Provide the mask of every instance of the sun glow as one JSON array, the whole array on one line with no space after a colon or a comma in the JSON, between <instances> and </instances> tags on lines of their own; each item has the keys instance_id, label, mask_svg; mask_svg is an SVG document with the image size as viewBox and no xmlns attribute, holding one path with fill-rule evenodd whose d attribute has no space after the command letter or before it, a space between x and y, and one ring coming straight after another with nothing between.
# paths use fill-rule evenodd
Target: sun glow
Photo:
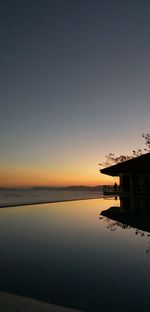
<instances>
[{"instance_id":1,"label":"sun glow","mask_svg":"<svg viewBox=\"0 0 150 312\"><path fill-rule=\"evenodd\" d=\"M9 167L0 169L0 187L21 187L44 186L58 186L81 185L88 185L90 186L108 184L114 184L114 178L108 177L104 175L100 174L98 168L94 170L84 170L82 171L77 169L71 168L66 169L60 168L60 170L55 171L52 169L40 168L18 167Z\"/></svg>"}]
</instances>

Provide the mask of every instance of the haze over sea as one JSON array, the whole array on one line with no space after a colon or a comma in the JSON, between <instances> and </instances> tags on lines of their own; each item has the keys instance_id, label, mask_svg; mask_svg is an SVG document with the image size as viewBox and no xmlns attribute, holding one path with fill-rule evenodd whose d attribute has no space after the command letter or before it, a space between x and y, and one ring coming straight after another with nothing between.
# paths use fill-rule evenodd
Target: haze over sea
<instances>
[{"instance_id":1,"label":"haze over sea","mask_svg":"<svg viewBox=\"0 0 150 312\"><path fill-rule=\"evenodd\" d=\"M102 186L91 187L81 186L71 186L69 187L45 187L23 188L0 188L0 207L2 207L20 205L36 203L43 203L72 200L81 199L83 199L98 198L102 196Z\"/></svg>"}]
</instances>

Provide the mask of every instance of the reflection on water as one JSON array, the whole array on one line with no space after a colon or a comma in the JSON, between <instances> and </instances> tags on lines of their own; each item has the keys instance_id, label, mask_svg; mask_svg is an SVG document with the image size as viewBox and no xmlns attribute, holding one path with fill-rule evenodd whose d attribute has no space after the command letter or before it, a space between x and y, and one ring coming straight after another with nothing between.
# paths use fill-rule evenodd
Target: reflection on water
<instances>
[{"instance_id":1,"label":"reflection on water","mask_svg":"<svg viewBox=\"0 0 150 312\"><path fill-rule=\"evenodd\" d=\"M150 271L149 268L149 257L143 252L148 243L149 239L146 234L141 238L139 234L135 236L135 230L129 228L125 231L116 223L116 231L108 231L107 227L109 222L99 219L99 213L111 206L119 205L119 201L99 199L93 200L78 201L1 209L0 212L0 244L1 248L0 259L0 290L21 295L86 311L150 311L149 290Z\"/></svg>"},{"instance_id":2,"label":"reflection on water","mask_svg":"<svg viewBox=\"0 0 150 312\"><path fill-rule=\"evenodd\" d=\"M150 237L150 233L148 233L144 231L137 228L134 228L128 225L121 222L112 220L109 218L104 217L100 216L99 219L102 220L107 223L106 228L110 230L110 231L114 231L118 230L119 227L124 230L133 230L136 236L137 235L141 237L139 238L145 238L145 237L149 238ZM146 254L150 254L150 239L148 242L148 246L146 250Z\"/></svg>"},{"instance_id":3,"label":"reflection on water","mask_svg":"<svg viewBox=\"0 0 150 312\"><path fill-rule=\"evenodd\" d=\"M107 209L101 212L101 215L105 216L105 218L101 217L100 215L100 220L103 220L107 222L107 229L112 230L110 231L115 231L120 227L125 230L134 228L135 235L139 235L141 238L146 237L144 236L150 237L150 207L149 196L129 196L127 197L125 196L120 198L120 206L118 207L114 206ZM148 247L146 250L146 254L150 254L150 240L148 243Z\"/></svg>"},{"instance_id":4,"label":"reflection on water","mask_svg":"<svg viewBox=\"0 0 150 312\"><path fill-rule=\"evenodd\" d=\"M149 213L150 211L150 197L148 196L143 196L137 195L135 196L122 196L120 199L120 208L122 212L127 212L139 214L140 213Z\"/></svg>"}]
</instances>

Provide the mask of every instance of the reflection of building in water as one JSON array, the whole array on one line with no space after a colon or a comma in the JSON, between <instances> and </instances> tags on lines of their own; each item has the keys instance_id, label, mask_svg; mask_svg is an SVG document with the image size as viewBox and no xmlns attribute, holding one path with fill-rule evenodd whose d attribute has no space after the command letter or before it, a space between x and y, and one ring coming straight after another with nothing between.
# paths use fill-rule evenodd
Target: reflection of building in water
<instances>
[{"instance_id":1,"label":"reflection of building in water","mask_svg":"<svg viewBox=\"0 0 150 312\"><path fill-rule=\"evenodd\" d=\"M132 216L130 213L130 217L126 217L128 216L126 215L121 214L121 217L119 217L119 214L114 214L116 215L112 217L110 211L114 210L118 207L111 207L111 208L107 210L102 212L101 215L105 216L105 218L101 216L100 217L99 219L102 220L107 223L107 229L109 229L111 231L115 231L119 228L122 228L123 230L130 229L134 230L135 235L139 235L142 238L148 238L149 240L150 234L150 226L148 223L147 221L147 224L144 218L142 221L140 217L140 223L138 219L136 220L131 217ZM146 249L146 254L150 254L150 241L148 241L148 245ZM125 218L122 217L125 216Z\"/></svg>"},{"instance_id":2,"label":"reflection of building in water","mask_svg":"<svg viewBox=\"0 0 150 312\"><path fill-rule=\"evenodd\" d=\"M136 211L147 210L150 206L149 202L150 198L150 153L148 153L138 157L128 160L106 168L102 169L100 173L106 174L112 176L119 176L120 180L120 191L121 209L125 211L130 210L136 212Z\"/></svg>"},{"instance_id":3,"label":"reflection of building in water","mask_svg":"<svg viewBox=\"0 0 150 312\"><path fill-rule=\"evenodd\" d=\"M149 209L150 211L150 197L140 196L134 196L130 195L132 196L121 196L120 199L120 211L125 212L130 212L137 213L145 211L146 213Z\"/></svg>"}]
</instances>

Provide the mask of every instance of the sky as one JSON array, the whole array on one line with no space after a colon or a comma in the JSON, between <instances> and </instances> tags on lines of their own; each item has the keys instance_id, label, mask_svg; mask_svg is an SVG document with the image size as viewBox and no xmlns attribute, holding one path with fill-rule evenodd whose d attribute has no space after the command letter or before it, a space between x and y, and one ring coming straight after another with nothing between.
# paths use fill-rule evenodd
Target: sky
<instances>
[{"instance_id":1,"label":"sky","mask_svg":"<svg viewBox=\"0 0 150 312\"><path fill-rule=\"evenodd\" d=\"M149 38L150 30L150 2L146 0L102 0L0 0L0 186L26 186L41 185L45 186L84 185L97 185L113 183L113 179L99 173L98 163L103 162L107 153L124 154L130 154L133 149L145 147L141 133L148 133L150 121L150 42Z\"/></svg>"}]
</instances>

